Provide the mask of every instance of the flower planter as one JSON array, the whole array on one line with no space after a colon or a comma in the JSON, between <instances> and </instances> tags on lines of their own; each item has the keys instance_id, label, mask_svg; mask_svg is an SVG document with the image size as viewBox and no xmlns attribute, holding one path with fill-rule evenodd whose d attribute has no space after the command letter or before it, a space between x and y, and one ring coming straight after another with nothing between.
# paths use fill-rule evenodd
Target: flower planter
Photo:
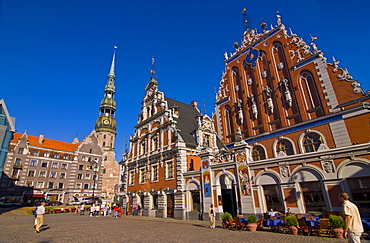
<instances>
[{"instance_id":1,"label":"flower planter","mask_svg":"<svg viewBox=\"0 0 370 243\"><path fill-rule=\"evenodd\" d=\"M344 238L343 236L343 232L344 232L343 228L335 228L331 229L331 231L332 235L336 238L342 239Z\"/></svg>"},{"instance_id":2,"label":"flower planter","mask_svg":"<svg viewBox=\"0 0 370 243\"><path fill-rule=\"evenodd\" d=\"M298 231L299 231L297 227L295 226L289 226L289 231L290 229L291 234L296 235L298 235Z\"/></svg>"},{"instance_id":3,"label":"flower planter","mask_svg":"<svg viewBox=\"0 0 370 243\"><path fill-rule=\"evenodd\" d=\"M248 223L247 226L248 230L252 232L255 232L257 229L257 225L258 227L257 223Z\"/></svg>"}]
</instances>

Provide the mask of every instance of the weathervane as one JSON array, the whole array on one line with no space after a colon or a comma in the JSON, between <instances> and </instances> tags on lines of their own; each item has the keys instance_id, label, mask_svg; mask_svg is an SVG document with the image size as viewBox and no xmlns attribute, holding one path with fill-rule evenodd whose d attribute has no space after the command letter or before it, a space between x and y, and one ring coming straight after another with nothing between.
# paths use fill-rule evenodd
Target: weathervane
<instances>
[{"instance_id":1,"label":"weathervane","mask_svg":"<svg viewBox=\"0 0 370 243\"><path fill-rule=\"evenodd\" d=\"M247 30L248 30L251 24L250 22L250 18L247 13L246 11L248 10L245 8L244 8L241 13L242 13L243 17L243 24L242 24L246 31Z\"/></svg>"},{"instance_id":2,"label":"weathervane","mask_svg":"<svg viewBox=\"0 0 370 243\"><path fill-rule=\"evenodd\" d=\"M150 72L152 76L156 73L154 67L155 63L155 59L153 55L152 57L152 69L151 67Z\"/></svg>"}]
</instances>

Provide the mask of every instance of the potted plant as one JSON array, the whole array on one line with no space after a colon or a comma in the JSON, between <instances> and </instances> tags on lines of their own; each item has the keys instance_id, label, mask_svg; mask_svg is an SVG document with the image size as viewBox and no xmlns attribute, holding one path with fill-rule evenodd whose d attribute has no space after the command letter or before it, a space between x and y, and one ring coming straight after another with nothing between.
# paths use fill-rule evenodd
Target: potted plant
<instances>
[{"instance_id":1,"label":"potted plant","mask_svg":"<svg viewBox=\"0 0 370 243\"><path fill-rule=\"evenodd\" d=\"M289 225L289 229L290 231L293 235L297 235L298 233L298 227L296 227L300 224L299 223L295 215L288 215L290 216L286 216L285 219L286 223Z\"/></svg>"},{"instance_id":2,"label":"potted plant","mask_svg":"<svg viewBox=\"0 0 370 243\"><path fill-rule=\"evenodd\" d=\"M227 212L226 212L222 214L221 217L223 228L226 228L224 229L228 228L228 222L231 222L233 219L231 214Z\"/></svg>"},{"instance_id":3,"label":"potted plant","mask_svg":"<svg viewBox=\"0 0 370 243\"><path fill-rule=\"evenodd\" d=\"M334 227L331 230L332 234L337 238L343 239L343 229L345 222L344 224L344 220L341 216L335 215L330 215L329 218L330 224Z\"/></svg>"},{"instance_id":4,"label":"potted plant","mask_svg":"<svg viewBox=\"0 0 370 243\"><path fill-rule=\"evenodd\" d=\"M257 230L257 217L254 215L250 215L247 217L248 221L247 228L248 226L249 231L254 232Z\"/></svg>"}]
</instances>

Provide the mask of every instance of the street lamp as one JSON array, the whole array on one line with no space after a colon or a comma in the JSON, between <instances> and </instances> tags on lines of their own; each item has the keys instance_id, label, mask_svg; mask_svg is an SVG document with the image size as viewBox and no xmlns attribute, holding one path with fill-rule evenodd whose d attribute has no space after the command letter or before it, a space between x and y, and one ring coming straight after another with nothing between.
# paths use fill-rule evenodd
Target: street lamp
<instances>
[{"instance_id":1,"label":"street lamp","mask_svg":"<svg viewBox=\"0 0 370 243\"><path fill-rule=\"evenodd\" d=\"M96 175L99 170L99 168L96 163L93 169L94 171L93 181L94 181L93 187L92 190L93 188L92 203L94 203L95 199L95 191L96 179Z\"/></svg>"}]
</instances>

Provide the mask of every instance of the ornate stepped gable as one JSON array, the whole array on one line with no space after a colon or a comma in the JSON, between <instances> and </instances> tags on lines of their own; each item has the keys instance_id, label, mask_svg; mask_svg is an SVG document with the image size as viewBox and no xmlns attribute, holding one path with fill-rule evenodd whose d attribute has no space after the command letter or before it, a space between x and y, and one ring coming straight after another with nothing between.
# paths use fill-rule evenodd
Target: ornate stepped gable
<instances>
[{"instance_id":1,"label":"ornate stepped gable","mask_svg":"<svg viewBox=\"0 0 370 243\"><path fill-rule=\"evenodd\" d=\"M267 30L265 22L261 24L262 32L258 34L257 30L248 29L244 32L241 44L234 43L235 51L229 54L225 52L225 71L220 82L219 90L216 95L216 111L213 118L217 124L216 128L223 141L227 143L235 141L237 132L240 131L244 138L250 137L327 115L339 111L342 106L360 102L367 99L370 93L363 90L358 82L351 76L347 70L338 66L339 62L333 58L333 63L328 63L323 53L313 41L317 38L311 36L311 43L307 44L302 38L293 33L291 29L287 30L281 22L281 17L277 14L277 26Z\"/></svg>"}]
</instances>

